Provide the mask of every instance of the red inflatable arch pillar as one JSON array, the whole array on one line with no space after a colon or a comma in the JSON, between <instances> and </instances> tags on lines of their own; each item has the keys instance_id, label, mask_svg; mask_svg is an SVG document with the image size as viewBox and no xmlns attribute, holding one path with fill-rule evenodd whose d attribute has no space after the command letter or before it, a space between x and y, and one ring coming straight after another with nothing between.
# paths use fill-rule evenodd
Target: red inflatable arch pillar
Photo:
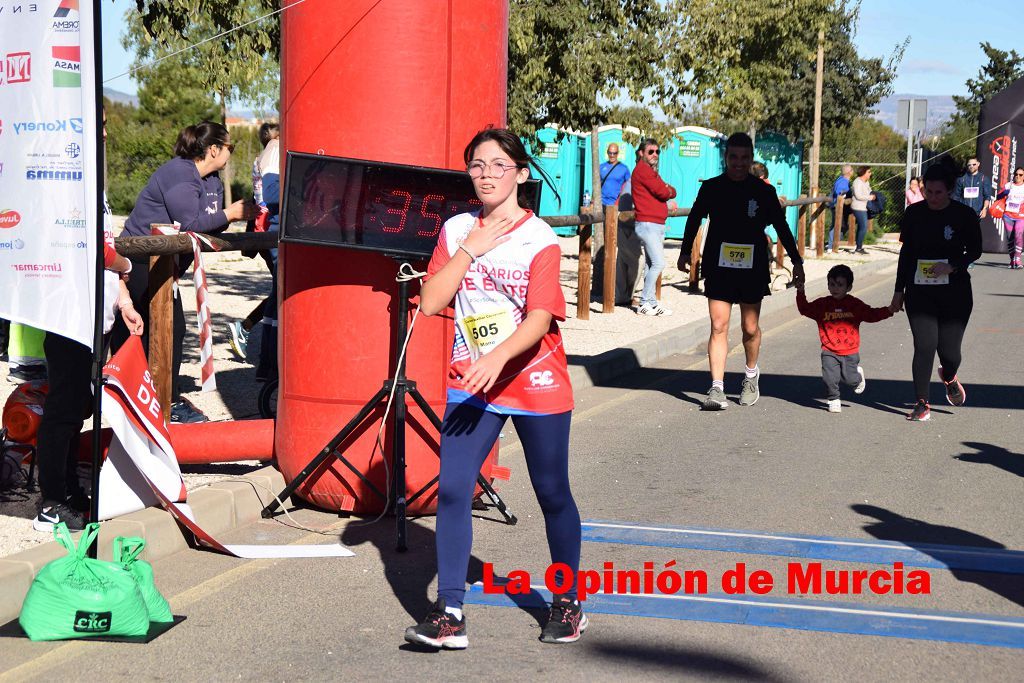
<instances>
[{"instance_id":1,"label":"red inflatable arch pillar","mask_svg":"<svg viewBox=\"0 0 1024 683\"><path fill-rule=\"evenodd\" d=\"M282 134L285 150L436 167L463 168L462 151L475 132L488 125L504 126L506 115L508 0L344 0L309 0L282 13ZM280 251L279 357L281 374L275 442L278 463L286 480L291 481L393 373L396 262L374 253L282 243ZM446 376L452 340L450 317L418 318L407 354L407 373L436 413L443 413ZM371 513L381 510L384 503L336 458L297 493L321 508ZM406 444L408 497L437 474L438 434L410 398ZM377 410L341 449L353 465L384 491L386 477L381 455L374 447L382 410ZM410 514L429 512L436 508L433 491L409 505ZM493 453L482 471L486 478L495 473ZM390 443L384 446L390 464Z\"/></svg>"}]
</instances>

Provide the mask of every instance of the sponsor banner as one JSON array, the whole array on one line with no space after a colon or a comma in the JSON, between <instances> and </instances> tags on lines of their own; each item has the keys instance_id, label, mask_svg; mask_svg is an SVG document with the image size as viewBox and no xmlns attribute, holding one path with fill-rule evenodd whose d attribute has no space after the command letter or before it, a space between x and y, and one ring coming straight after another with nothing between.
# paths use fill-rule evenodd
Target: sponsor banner
<instances>
[{"instance_id":1,"label":"sponsor banner","mask_svg":"<svg viewBox=\"0 0 1024 683\"><path fill-rule=\"evenodd\" d=\"M187 493L149 370L139 337L133 335L104 368L103 413L115 433L100 473L99 519L103 520L152 506L161 506L173 515L178 522L194 535L197 545L222 553L244 558L289 557L333 557L352 556L353 552L340 545L297 546L293 545L223 545L200 526L186 500Z\"/></svg>"},{"instance_id":2,"label":"sponsor banner","mask_svg":"<svg viewBox=\"0 0 1024 683\"><path fill-rule=\"evenodd\" d=\"M92 347L95 312L95 275L99 189L96 174L97 137L95 61L92 56L96 3L73 0L41 0L8 2L0 0L0 221L0 301L0 317L66 336Z\"/></svg>"}]
</instances>

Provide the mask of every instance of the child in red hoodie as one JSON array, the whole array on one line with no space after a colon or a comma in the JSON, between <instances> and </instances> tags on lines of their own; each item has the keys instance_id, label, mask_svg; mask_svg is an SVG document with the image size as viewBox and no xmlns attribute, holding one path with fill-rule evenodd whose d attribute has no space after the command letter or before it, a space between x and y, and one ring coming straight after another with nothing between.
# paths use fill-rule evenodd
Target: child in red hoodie
<instances>
[{"instance_id":1,"label":"child in red hoodie","mask_svg":"<svg viewBox=\"0 0 1024 683\"><path fill-rule=\"evenodd\" d=\"M881 321L894 315L889 307L872 308L857 298L849 295L854 281L852 270L847 265L837 265L827 273L827 282L830 295L808 302L802 284L797 285L797 306L801 314L817 322L821 345L822 377L827 389L828 412L841 413L840 383L853 387L856 394L862 393L866 385L863 369L859 364L860 323Z\"/></svg>"}]
</instances>

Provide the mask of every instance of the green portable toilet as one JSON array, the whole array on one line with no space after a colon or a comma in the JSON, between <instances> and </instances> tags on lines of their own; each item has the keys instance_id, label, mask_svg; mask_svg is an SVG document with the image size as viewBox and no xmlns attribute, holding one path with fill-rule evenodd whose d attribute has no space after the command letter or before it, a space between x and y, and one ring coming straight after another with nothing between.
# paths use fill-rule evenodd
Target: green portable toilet
<instances>
[{"instance_id":1,"label":"green portable toilet","mask_svg":"<svg viewBox=\"0 0 1024 683\"><path fill-rule=\"evenodd\" d=\"M765 164L768 170L768 179L780 196L791 200L799 197L801 193L802 179L803 143L791 143L785 136L775 133L758 133L755 142L755 159ZM796 237L799 207L788 207L786 211L786 218L792 232ZM774 229L769 229L768 232L774 242L777 238Z\"/></svg>"},{"instance_id":2,"label":"green portable toilet","mask_svg":"<svg viewBox=\"0 0 1024 683\"><path fill-rule=\"evenodd\" d=\"M584 148L588 144L589 138L573 131L561 130L551 124L537 132L541 145L535 150L528 145L528 150L545 174L538 173L535 169L531 169L531 176L540 180L542 185L540 208L540 216L574 215L578 213L583 193L584 163ZM567 236L576 234L576 227L554 228L557 234ZM558 140L559 133L563 134L562 139Z\"/></svg>"},{"instance_id":3,"label":"green portable toilet","mask_svg":"<svg viewBox=\"0 0 1024 683\"><path fill-rule=\"evenodd\" d=\"M724 148L725 136L718 131L698 126L685 126L676 128L671 139L660 156L659 175L677 191L676 202L679 207L692 207L701 183L708 179L720 175L724 170ZM686 217L672 217L667 220L666 238L683 239Z\"/></svg>"}]
</instances>

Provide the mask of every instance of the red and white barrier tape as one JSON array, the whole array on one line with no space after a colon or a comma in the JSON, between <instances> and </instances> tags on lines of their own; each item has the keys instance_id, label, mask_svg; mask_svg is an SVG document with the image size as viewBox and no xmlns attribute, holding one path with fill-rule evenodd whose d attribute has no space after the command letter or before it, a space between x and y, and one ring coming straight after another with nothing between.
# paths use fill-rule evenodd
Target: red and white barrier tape
<instances>
[{"instance_id":1,"label":"red and white barrier tape","mask_svg":"<svg viewBox=\"0 0 1024 683\"><path fill-rule=\"evenodd\" d=\"M201 378L201 390L205 392L216 390L216 382L212 349L212 328L208 304L208 291L206 275L202 257L201 241L215 251L219 249L206 236L192 232L186 232L192 241L194 259L193 270L193 277L197 300L197 322L200 352Z\"/></svg>"}]
</instances>

